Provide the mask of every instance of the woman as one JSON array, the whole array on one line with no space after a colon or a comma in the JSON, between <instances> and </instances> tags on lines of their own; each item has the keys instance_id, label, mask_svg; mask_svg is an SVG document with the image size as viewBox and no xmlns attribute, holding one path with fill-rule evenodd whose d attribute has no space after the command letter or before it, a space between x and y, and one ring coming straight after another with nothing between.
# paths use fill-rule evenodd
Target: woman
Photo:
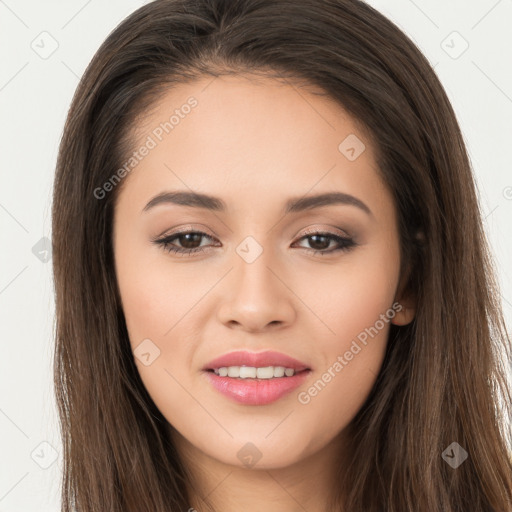
<instances>
[{"instance_id":1,"label":"woman","mask_svg":"<svg viewBox=\"0 0 512 512\"><path fill-rule=\"evenodd\" d=\"M53 253L57 317L55 383L64 440L63 510L98 511L258 510L359 511L512 511L512 467L506 421L510 421L510 391L498 349L510 350L466 149L453 111L442 86L425 58L397 27L365 3L355 0L157 0L138 9L110 34L87 69L71 105L59 153L53 204Z\"/></svg>"}]
</instances>

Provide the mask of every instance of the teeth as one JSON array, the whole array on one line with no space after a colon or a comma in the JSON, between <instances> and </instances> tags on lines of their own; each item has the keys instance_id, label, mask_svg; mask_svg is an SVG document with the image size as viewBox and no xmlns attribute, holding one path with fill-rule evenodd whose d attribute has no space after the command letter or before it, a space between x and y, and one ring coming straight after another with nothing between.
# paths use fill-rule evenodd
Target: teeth
<instances>
[{"instance_id":1,"label":"teeth","mask_svg":"<svg viewBox=\"0 0 512 512\"><path fill-rule=\"evenodd\" d=\"M222 367L214 370L215 374L224 377L226 376L234 378L249 378L268 379L285 376L290 377L294 375L295 373L294 369L280 366L272 367L274 366L263 367L255 368L257 367L239 366L231 366L229 367Z\"/></svg>"}]
</instances>

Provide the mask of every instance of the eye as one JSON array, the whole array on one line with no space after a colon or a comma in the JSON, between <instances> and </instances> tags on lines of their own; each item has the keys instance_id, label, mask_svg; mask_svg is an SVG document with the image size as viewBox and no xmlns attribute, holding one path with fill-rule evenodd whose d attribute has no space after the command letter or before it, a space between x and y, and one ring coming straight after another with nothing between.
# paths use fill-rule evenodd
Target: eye
<instances>
[{"instance_id":1,"label":"eye","mask_svg":"<svg viewBox=\"0 0 512 512\"><path fill-rule=\"evenodd\" d=\"M165 251L183 256L192 254L196 254L211 249L212 246L196 244L205 238L212 240L215 239L204 232L196 231L185 231L169 235L162 238L153 240L152 242L162 247ZM352 238L342 236L327 232L314 231L307 234L298 240L306 240L315 247L309 248L303 247L306 251L321 255L331 254L340 251L347 251L357 245ZM333 241L337 247L326 250L330 246ZM182 246L177 246L175 242L176 241Z\"/></svg>"},{"instance_id":2,"label":"eye","mask_svg":"<svg viewBox=\"0 0 512 512\"><path fill-rule=\"evenodd\" d=\"M345 237L327 232L322 232L314 231L316 232L311 232L304 236L298 240L307 240L308 244L313 246L313 249L306 248L306 250L311 251L315 254L326 255L342 251L347 251L356 246L357 245L351 237ZM328 250L325 250L332 244L330 243L334 242L335 247Z\"/></svg>"},{"instance_id":3,"label":"eye","mask_svg":"<svg viewBox=\"0 0 512 512\"><path fill-rule=\"evenodd\" d=\"M213 238L205 233L197 231L184 231L179 233L169 235L161 239L152 240L153 242L161 246L165 251L182 255L187 255L193 253L197 253L205 251L208 247L202 246L196 247L197 242L201 240L201 238L207 238L213 240ZM176 246L172 241L176 240L185 247Z\"/></svg>"}]
</instances>

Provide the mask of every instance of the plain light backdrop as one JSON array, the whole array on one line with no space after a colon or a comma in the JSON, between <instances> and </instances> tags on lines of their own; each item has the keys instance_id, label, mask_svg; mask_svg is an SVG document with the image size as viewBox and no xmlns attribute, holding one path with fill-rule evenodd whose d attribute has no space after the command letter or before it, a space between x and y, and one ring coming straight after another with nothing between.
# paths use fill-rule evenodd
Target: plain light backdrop
<instances>
[{"instance_id":1,"label":"plain light backdrop","mask_svg":"<svg viewBox=\"0 0 512 512\"><path fill-rule=\"evenodd\" d=\"M0 512L58 512L60 508L60 486L62 456L52 381L54 309L50 243L51 237L51 196L58 146L73 93L85 68L107 35L129 14L147 2L132 0L77 0L37 2L33 0L0 0L0 138L2 145L0 168L0 229L3 245L0 255L0 331L2 352L0 358ZM505 316L510 330L512 315L512 242L511 238L512 202L512 0L368 0L370 4L397 24L417 45L433 65L452 103L462 129L476 176L486 228L493 251L501 287Z\"/></svg>"}]
</instances>

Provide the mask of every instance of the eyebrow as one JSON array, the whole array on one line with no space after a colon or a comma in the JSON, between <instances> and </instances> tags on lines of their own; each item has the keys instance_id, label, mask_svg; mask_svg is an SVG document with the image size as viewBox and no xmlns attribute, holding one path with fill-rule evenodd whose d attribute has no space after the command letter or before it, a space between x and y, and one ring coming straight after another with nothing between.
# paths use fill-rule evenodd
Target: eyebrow
<instances>
[{"instance_id":1,"label":"eyebrow","mask_svg":"<svg viewBox=\"0 0 512 512\"><path fill-rule=\"evenodd\" d=\"M364 202L352 195L340 192L331 192L314 195L290 198L285 204L284 210L284 214L295 213L322 207L339 204L354 206L359 208L371 216L373 215L370 209ZM201 208L212 211L225 212L227 209L227 205L222 199L204 194L190 191L167 191L154 196L146 205L142 211L145 212L158 205L169 203L188 207Z\"/></svg>"}]
</instances>

